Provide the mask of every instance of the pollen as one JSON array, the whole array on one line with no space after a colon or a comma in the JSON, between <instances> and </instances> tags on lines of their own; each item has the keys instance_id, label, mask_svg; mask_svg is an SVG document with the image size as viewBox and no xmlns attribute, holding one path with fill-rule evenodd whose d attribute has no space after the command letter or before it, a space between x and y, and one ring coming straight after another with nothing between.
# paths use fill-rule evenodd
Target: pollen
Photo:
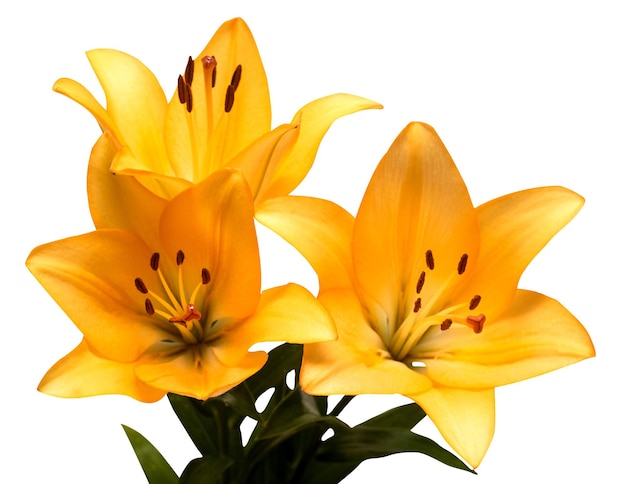
<instances>
[{"instance_id":1,"label":"pollen","mask_svg":"<svg viewBox=\"0 0 626 484\"><path fill-rule=\"evenodd\" d=\"M434 270L435 265L434 258L432 250L427 250L425 254L427 269Z\"/></svg>"},{"instance_id":2,"label":"pollen","mask_svg":"<svg viewBox=\"0 0 626 484\"><path fill-rule=\"evenodd\" d=\"M459 275L461 275L465 272L467 264L468 258L468 254L463 254L460 259L457 267L457 271Z\"/></svg>"},{"instance_id":3,"label":"pollen","mask_svg":"<svg viewBox=\"0 0 626 484\"><path fill-rule=\"evenodd\" d=\"M416 285L416 293L418 294L422 291L425 281L425 275L426 275L424 271L422 271Z\"/></svg>"}]
</instances>

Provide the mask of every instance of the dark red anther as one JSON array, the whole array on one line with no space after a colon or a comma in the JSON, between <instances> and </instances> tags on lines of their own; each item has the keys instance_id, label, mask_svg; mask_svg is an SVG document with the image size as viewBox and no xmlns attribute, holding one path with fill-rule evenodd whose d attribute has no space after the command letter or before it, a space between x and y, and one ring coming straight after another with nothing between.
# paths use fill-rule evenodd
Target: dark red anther
<instances>
[{"instance_id":1,"label":"dark red anther","mask_svg":"<svg viewBox=\"0 0 626 484\"><path fill-rule=\"evenodd\" d=\"M479 295L475 295L471 300L469 305L469 309L472 310L474 310L479 304L481 300L481 296Z\"/></svg>"},{"instance_id":2,"label":"dark red anther","mask_svg":"<svg viewBox=\"0 0 626 484\"><path fill-rule=\"evenodd\" d=\"M184 261L185 257L184 252L181 250L180 249L177 253L176 258L176 263L177 265L181 265Z\"/></svg>"},{"instance_id":3,"label":"dark red anther","mask_svg":"<svg viewBox=\"0 0 626 484\"><path fill-rule=\"evenodd\" d=\"M416 292L418 295L421 291L424 285L425 281L425 273L426 272L422 271L416 285Z\"/></svg>"},{"instance_id":4,"label":"dark red anther","mask_svg":"<svg viewBox=\"0 0 626 484\"><path fill-rule=\"evenodd\" d=\"M236 91L240 82L241 78L242 70L242 66L238 65L235 70L232 76L231 80L230 85L232 85L234 90Z\"/></svg>"},{"instance_id":5,"label":"dark red anther","mask_svg":"<svg viewBox=\"0 0 626 484\"><path fill-rule=\"evenodd\" d=\"M227 88L225 98L225 112L228 113L231 111L234 103L235 97L235 90L231 84Z\"/></svg>"},{"instance_id":6,"label":"dark red anther","mask_svg":"<svg viewBox=\"0 0 626 484\"><path fill-rule=\"evenodd\" d=\"M195 66L193 60L191 56L189 56L185 71L184 78L187 84L191 86L193 78L194 72L194 68Z\"/></svg>"},{"instance_id":7,"label":"dark red anther","mask_svg":"<svg viewBox=\"0 0 626 484\"><path fill-rule=\"evenodd\" d=\"M187 90L186 83L183 77L184 76L179 75L178 78L178 94L179 100L181 104L185 104L187 101L187 96L186 98Z\"/></svg>"},{"instance_id":8,"label":"dark red anther","mask_svg":"<svg viewBox=\"0 0 626 484\"><path fill-rule=\"evenodd\" d=\"M145 309L147 314L151 316L154 315L155 311L154 307L150 299L148 298L146 298L145 303Z\"/></svg>"},{"instance_id":9,"label":"dark red anther","mask_svg":"<svg viewBox=\"0 0 626 484\"><path fill-rule=\"evenodd\" d=\"M468 258L468 254L463 254L460 259L457 267L457 271L459 275L461 275L465 272L467 264Z\"/></svg>"},{"instance_id":10,"label":"dark red anther","mask_svg":"<svg viewBox=\"0 0 626 484\"><path fill-rule=\"evenodd\" d=\"M156 252L154 253L153 253L150 259L150 266L152 270L157 271L159 268L160 253Z\"/></svg>"},{"instance_id":11,"label":"dark red anther","mask_svg":"<svg viewBox=\"0 0 626 484\"><path fill-rule=\"evenodd\" d=\"M135 282L135 286L138 291L143 294L147 294L148 290L145 284L141 278L137 277L134 282Z\"/></svg>"},{"instance_id":12,"label":"dark red anther","mask_svg":"<svg viewBox=\"0 0 626 484\"><path fill-rule=\"evenodd\" d=\"M446 319L441 323L440 327L442 331L446 331L447 330L451 327L452 321L451 319Z\"/></svg>"},{"instance_id":13,"label":"dark red anther","mask_svg":"<svg viewBox=\"0 0 626 484\"><path fill-rule=\"evenodd\" d=\"M211 281L210 273L207 268L203 268L201 274L202 280L202 284L206 285L207 284Z\"/></svg>"},{"instance_id":14,"label":"dark red anther","mask_svg":"<svg viewBox=\"0 0 626 484\"><path fill-rule=\"evenodd\" d=\"M422 298L418 297L415 302L414 305L413 312L416 313L420 310L421 306L421 299Z\"/></svg>"},{"instance_id":15,"label":"dark red anther","mask_svg":"<svg viewBox=\"0 0 626 484\"><path fill-rule=\"evenodd\" d=\"M431 250L427 250L425 255L426 257L426 261L427 267L431 270L435 269L434 268L434 258L433 254Z\"/></svg>"}]
</instances>

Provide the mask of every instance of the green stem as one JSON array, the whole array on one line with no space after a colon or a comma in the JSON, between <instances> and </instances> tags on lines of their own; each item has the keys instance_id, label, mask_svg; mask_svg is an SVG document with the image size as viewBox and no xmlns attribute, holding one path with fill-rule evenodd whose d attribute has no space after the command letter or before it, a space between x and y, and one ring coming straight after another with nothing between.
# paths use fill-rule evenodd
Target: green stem
<instances>
[{"instance_id":1,"label":"green stem","mask_svg":"<svg viewBox=\"0 0 626 484\"><path fill-rule=\"evenodd\" d=\"M330 415L336 417L337 417L350 402L355 397L354 395L350 396L346 395L342 397L342 398L333 409L329 414Z\"/></svg>"}]
</instances>

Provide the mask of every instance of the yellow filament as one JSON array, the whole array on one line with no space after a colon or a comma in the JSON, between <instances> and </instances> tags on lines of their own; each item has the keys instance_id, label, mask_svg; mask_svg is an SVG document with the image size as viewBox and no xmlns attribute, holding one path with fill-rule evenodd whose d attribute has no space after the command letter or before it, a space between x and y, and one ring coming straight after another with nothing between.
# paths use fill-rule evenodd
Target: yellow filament
<instances>
[{"instance_id":1,"label":"yellow filament","mask_svg":"<svg viewBox=\"0 0 626 484\"><path fill-rule=\"evenodd\" d=\"M173 307L177 308L173 312L173 314L184 314L184 309L176 299L162 273L160 269L158 269L157 272L159 276L162 286L166 292L172 304L172 306L168 304L162 299L156 295L156 299L164 305L164 306L169 308L173 306Z\"/></svg>"}]
</instances>

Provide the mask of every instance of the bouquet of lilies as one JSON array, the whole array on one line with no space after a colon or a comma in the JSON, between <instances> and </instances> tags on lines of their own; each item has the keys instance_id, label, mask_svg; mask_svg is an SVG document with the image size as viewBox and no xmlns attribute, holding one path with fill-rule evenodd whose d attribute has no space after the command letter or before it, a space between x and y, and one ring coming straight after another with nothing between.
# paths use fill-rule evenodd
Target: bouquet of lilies
<instances>
[{"instance_id":1,"label":"bouquet of lilies","mask_svg":"<svg viewBox=\"0 0 626 484\"><path fill-rule=\"evenodd\" d=\"M166 397L199 452L179 476L155 447L138 431L124 427L149 483L338 483L364 460L400 452L418 452L471 473L481 462L493 437L495 417L494 388L564 367L594 355L593 345L583 326L557 300L516 286L531 258L583 207L583 197L563 187L541 187L510 194L475 207L452 159L432 127L412 122L395 139L375 170L355 217L330 200L290 195L310 170L321 140L336 118L381 105L357 96L337 93L311 102L299 110L290 122L271 129L268 83L254 39L241 18L224 23L198 57L189 59L169 102L154 75L139 60L119 51L100 49L87 54L107 98L105 107L79 82L60 78L53 88L88 109L103 130L90 155L87 180L88 201L95 231L35 247L27 261L28 268L84 335L81 343L47 372L38 389L61 398L120 393L146 403ZM305 257L320 279L317 297L295 282L263 290L255 220L281 236ZM355 395L402 394L409 402L350 427L340 414ZM454 453L413 430L428 415ZM241 424L250 418L256 423L248 441L242 442ZM330 395L342 396L335 406L328 405Z\"/></svg>"}]
</instances>

